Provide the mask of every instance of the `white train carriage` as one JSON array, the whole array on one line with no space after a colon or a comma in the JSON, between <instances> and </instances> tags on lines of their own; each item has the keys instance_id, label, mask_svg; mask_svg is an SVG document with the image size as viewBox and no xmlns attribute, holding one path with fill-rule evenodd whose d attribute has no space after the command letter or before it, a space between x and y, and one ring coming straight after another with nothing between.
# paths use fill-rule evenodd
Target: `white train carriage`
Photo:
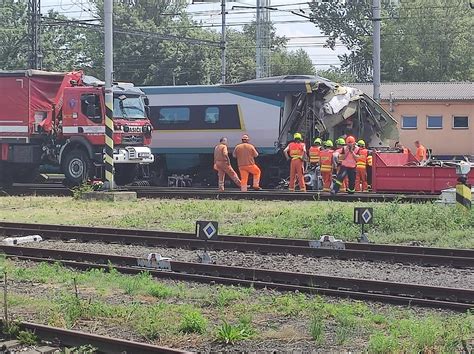
<instances>
[{"instance_id":1,"label":"white train carriage","mask_svg":"<svg viewBox=\"0 0 474 354\"><path fill-rule=\"evenodd\" d=\"M281 148L285 146L294 131L298 131L303 133L308 143L317 136L332 138L342 134L349 133L379 144L384 139L387 131L393 132L394 120L378 105L359 91L342 87L322 78L311 76L287 76L246 81L238 84L207 86L140 87L149 98L150 118L154 128L151 149L156 158L155 173L158 183L165 183L167 175L176 174L190 174L194 181L203 185L211 185L215 183L215 174L212 169L212 155L214 147L222 136L228 137L230 149L239 143L243 134L248 134L260 154L258 162L263 167L263 184L268 186L278 181L288 173L285 168L287 164L281 153Z\"/></svg>"}]
</instances>

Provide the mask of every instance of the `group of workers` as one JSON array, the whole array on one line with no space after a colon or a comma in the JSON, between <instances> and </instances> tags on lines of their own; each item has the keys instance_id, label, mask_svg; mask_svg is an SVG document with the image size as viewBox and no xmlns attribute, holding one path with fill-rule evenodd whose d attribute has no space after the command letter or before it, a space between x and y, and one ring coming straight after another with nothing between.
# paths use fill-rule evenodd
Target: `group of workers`
<instances>
[{"instance_id":1,"label":"group of workers","mask_svg":"<svg viewBox=\"0 0 474 354\"><path fill-rule=\"evenodd\" d=\"M372 169L372 152L367 149L363 139L357 141L353 136L339 137L334 144L332 140L324 141L320 138L316 138L307 152L306 146L300 133L295 133L292 140L283 151L285 156L290 162L290 170L289 191L295 191L296 182L298 182L299 190L306 191L306 184L304 179L305 169L304 161L308 161L321 174L323 191L333 194L346 191L350 194L357 192L367 192L371 185ZM261 190L260 183L261 169L255 164L255 158L259 155L256 149L249 141L249 136L246 134L241 137L242 142L235 147L233 155L236 159L240 174L240 179L231 165L227 145L227 138L223 137L214 150L214 168L218 174L218 185L219 191L224 191L225 175L227 174L236 185L243 191L247 191L249 174L253 176L253 190ZM415 145L417 149L415 156L420 163L427 159L427 149L416 140ZM398 143L394 146L401 152L409 154L409 150ZM334 180L332 175L336 176Z\"/></svg>"},{"instance_id":2,"label":"group of workers","mask_svg":"<svg viewBox=\"0 0 474 354\"><path fill-rule=\"evenodd\" d=\"M255 158L259 155L254 146L249 141L249 136L246 134L241 137L242 142L236 146L233 152L233 157L236 158L240 174L240 179L231 165L227 147L227 138L224 137L220 139L219 143L214 150L214 168L218 174L218 187L219 191L224 191L225 175L227 174L236 185L241 188L241 191L247 191L249 174L253 175L253 190L259 190L263 189L259 185L260 181L261 171L255 162Z\"/></svg>"}]
</instances>

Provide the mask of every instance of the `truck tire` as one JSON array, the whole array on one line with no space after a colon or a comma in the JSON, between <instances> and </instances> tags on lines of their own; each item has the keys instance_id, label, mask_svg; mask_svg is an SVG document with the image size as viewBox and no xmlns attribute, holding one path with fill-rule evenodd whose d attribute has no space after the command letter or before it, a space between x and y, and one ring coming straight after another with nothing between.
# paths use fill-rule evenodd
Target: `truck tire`
<instances>
[{"instance_id":1,"label":"truck tire","mask_svg":"<svg viewBox=\"0 0 474 354\"><path fill-rule=\"evenodd\" d=\"M121 186L126 185L133 182L137 175L138 165L134 164L116 164L115 166L114 164L115 172L114 179L116 184Z\"/></svg>"},{"instance_id":2,"label":"truck tire","mask_svg":"<svg viewBox=\"0 0 474 354\"><path fill-rule=\"evenodd\" d=\"M81 150L76 149L69 152L66 156L61 163L61 168L62 172L65 176L67 185L71 185L76 186L80 185L88 180L91 169L91 160L85 152Z\"/></svg>"}]
</instances>

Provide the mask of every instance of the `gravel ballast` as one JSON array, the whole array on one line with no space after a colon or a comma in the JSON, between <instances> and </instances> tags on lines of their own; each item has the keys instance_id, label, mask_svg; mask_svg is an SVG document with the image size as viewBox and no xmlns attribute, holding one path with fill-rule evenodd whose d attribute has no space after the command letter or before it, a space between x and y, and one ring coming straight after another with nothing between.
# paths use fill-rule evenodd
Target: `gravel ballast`
<instances>
[{"instance_id":1,"label":"gravel ballast","mask_svg":"<svg viewBox=\"0 0 474 354\"><path fill-rule=\"evenodd\" d=\"M428 267L395 263L372 262L351 260L340 260L328 258L315 258L297 255L266 255L251 253L244 253L233 251L211 251L211 255L218 265L237 266L249 268L257 268L273 270L344 277L376 280L455 288L465 288L470 289L474 288L474 272L470 269L460 269L445 267ZM198 262L198 251L172 248L149 247L130 245L95 243L68 242L52 240L48 240L38 243L25 244L21 246L106 254L137 257L146 257L150 252L158 253L165 257L169 257L176 261L193 262Z\"/></svg>"}]
</instances>

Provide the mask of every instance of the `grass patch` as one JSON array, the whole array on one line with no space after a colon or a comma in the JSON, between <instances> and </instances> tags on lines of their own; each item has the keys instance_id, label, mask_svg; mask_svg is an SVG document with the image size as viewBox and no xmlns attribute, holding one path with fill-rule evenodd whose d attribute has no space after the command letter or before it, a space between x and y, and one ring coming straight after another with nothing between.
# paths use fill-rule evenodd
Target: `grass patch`
<instances>
[{"instance_id":1,"label":"grass patch","mask_svg":"<svg viewBox=\"0 0 474 354\"><path fill-rule=\"evenodd\" d=\"M146 272L133 276L120 274L113 269L108 272L96 270L76 272L56 264L39 264L28 267L0 258L0 268L6 270L13 284L10 288L8 305L10 309L19 313L35 313L34 318L49 325L73 328L83 321L104 323L130 331L150 341L158 341L163 344L182 343L191 337L201 342L213 340L228 344L250 339L260 340L270 330L276 332L294 322L295 331L313 340L318 347L323 346L328 337L339 345L350 349L354 343L367 343L367 347L355 349L377 353L404 352L433 352L452 353L461 351L474 332L474 316L470 313L462 315L457 314L429 312L425 315L413 310L396 307L381 308L358 301L330 301L325 298L298 293L282 293L233 287L201 285L189 283L157 282ZM16 294L14 285L17 281L38 284L39 296L33 297L29 294ZM72 281L75 277L78 285L79 297L75 296ZM109 288L104 296L99 289ZM50 282L40 282L51 275ZM3 295L0 291L0 303Z\"/></svg>"},{"instance_id":2,"label":"grass patch","mask_svg":"<svg viewBox=\"0 0 474 354\"><path fill-rule=\"evenodd\" d=\"M321 345L324 341L324 321L323 317L319 314L316 314L311 317L309 328L311 337L318 345Z\"/></svg>"},{"instance_id":3,"label":"grass patch","mask_svg":"<svg viewBox=\"0 0 474 354\"><path fill-rule=\"evenodd\" d=\"M179 327L179 331L186 333L195 333L202 334L206 331L207 325L207 321L203 315L198 311L194 310L184 311Z\"/></svg>"},{"instance_id":4,"label":"grass patch","mask_svg":"<svg viewBox=\"0 0 474 354\"><path fill-rule=\"evenodd\" d=\"M256 334L248 317L240 320L238 324L231 324L225 321L217 328L216 341L226 344L234 344L237 342L249 339Z\"/></svg>"},{"instance_id":5,"label":"grass patch","mask_svg":"<svg viewBox=\"0 0 474 354\"><path fill-rule=\"evenodd\" d=\"M151 199L145 201L108 203L99 201L84 201L61 197L0 197L1 220L22 222L26 219L32 222L51 223L63 223L79 225L156 229L174 231L193 232L196 219L214 219L220 222L220 231L224 234L234 234L254 236L271 236L293 238L314 238L324 234L332 234L345 240L356 240L360 229L352 223L353 208L362 203L322 202L299 201L295 202L269 201L232 201L198 200L165 200ZM366 203L362 205L373 207L375 214L374 223L369 226L369 236L378 243L403 243L414 241L431 246L474 248L474 209L466 213L458 213L455 207L448 207L432 203L410 204L392 202L388 203ZM105 219L101 216L105 213L109 216Z\"/></svg>"}]
</instances>

